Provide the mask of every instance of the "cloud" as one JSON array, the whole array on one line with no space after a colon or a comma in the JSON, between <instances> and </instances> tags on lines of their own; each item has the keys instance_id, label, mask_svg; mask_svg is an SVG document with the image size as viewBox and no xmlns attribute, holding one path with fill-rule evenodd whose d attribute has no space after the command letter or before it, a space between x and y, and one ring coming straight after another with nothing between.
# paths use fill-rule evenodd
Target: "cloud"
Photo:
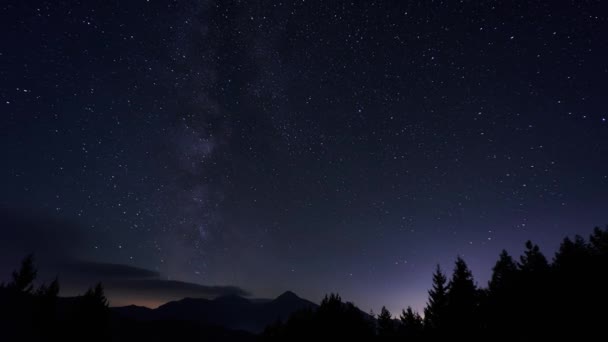
<instances>
[{"instance_id":1,"label":"cloud","mask_svg":"<svg viewBox=\"0 0 608 342\"><path fill-rule=\"evenodd\" d=\"M111 306L118 306L134 304L151 307L156 307L169 301L187 297L206 298L214 298L229 295L250 296L248 292L238 287L232 286L211 286L174 280L162 279L158 272L146 269L120 264L115 264L92 262L74 262L58 265L57 269L60 279L67 282L67 286L62 293L66 295L75 295L81 293L93 284L102 282L111 301Z\"/></svg>"},{"instance_id":2,"label":"cloud","mask_svg":"<svg viewBox=\"0 0 608 342\"><path fill-rule=\"evenodd\" d=\"M120 306L133 304L150 307L156 307L172 300L176 300L188 297L195 298L206 298L208 299L231 295L248 296L248 292L238 287L230 286L208 286L197 284L173 280L153 279L138 279L140 280L120 281L112 281L107 284L108 291L113 293L111 306Z\"/></svg>"},{"instance_id":3,"label":"cloud","mask_svg":"<svg viewBox=\"0 0 608 342\"><path fill-rule=\"evenodd\" d=\"M7 280L13 269L17 268L21 259L28 253L34 253L41 281L47 281L57 276L60 283L62 296L72 296L84 293L88 288L99 282L103 283L112 306L117 306L133 304L154 307L169 301L186 297L211 298L228 295L249 296L248 292L236 286L211 286L166 279L157 271L123 264L107 263L96 260L81 260L83 255L80 250L86 238L82 233L83 228L58 219L25 212L10 211L2 209L0 213L0 280Z\"/></svg>"},{"instance_id":4,"label":"cloud","mask_svg":"<svg viewBox=\"0 0 608 342\"><path fill-rule=\"evenodd\" d=\"M151 279L138 279L140 280L129 281L128 284L134 287L138 292L145 291L156 293L160 293L161 292L167 295L180 295L183 297L201 297L212 298L220 296L236 295L241 296L249 296L250 294L246 291L238 287L232 286L208 286L192 283L173 280Z\"/></svg>"}]
</instances>

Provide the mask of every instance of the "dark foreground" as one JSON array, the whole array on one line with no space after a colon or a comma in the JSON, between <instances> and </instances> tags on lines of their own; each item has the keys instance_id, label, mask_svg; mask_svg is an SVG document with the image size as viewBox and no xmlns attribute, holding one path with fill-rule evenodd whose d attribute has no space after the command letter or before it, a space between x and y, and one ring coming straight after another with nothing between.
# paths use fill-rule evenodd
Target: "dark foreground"
<instances>
[{"instance_id":1,"label":"dark foreground","mask_svg":"<svg viewBox=\"0 0 608 342\"><path fill-rule=\"evenodd\" d=\"M407 307L396 320L385 308L376 316L363 312L350 302L343 302L338 294L327 295L319 306L288 292L272 301L256 302L234 296L212 300L188 299L168 303L155 310L137 307L110 308L100 283L81 296L72 298L58 297L59 281L34 287L36 272L32 256L27 257L19 270L13 273L11 282L0 286L0 340L8 341L289 341L336 340L427 341L543 341L556 339L589 340L605 340L608 317L608 231L596 228L587 240L578 236L573 239L566 238L550 262L533 243L527 242L524 254L516 260L503 250L493 269L493 275L487 287L479 288L464 260L458 256L452 274L449 279L438 266L435 271L427 305L422 315Z\"/></svg>"}]
</instances>

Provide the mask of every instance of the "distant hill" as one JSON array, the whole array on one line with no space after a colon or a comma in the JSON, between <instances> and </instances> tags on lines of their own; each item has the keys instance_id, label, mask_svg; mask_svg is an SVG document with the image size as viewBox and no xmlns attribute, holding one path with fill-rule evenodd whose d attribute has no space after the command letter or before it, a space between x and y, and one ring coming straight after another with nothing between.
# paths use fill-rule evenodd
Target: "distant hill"
<instances>
[{"instance_id":1,"label":"distant hill","mask_svg":"<svg viewBox=\"0 0 608 342\"><path fill-rule=\"evenodd\" d=\"M198 298L185 298L181 300L169 302L155 309L151 309L134 305L122 307L115 307L111 310L121 318L139 321L153 321L157 320L174 321L186 321L197 322L209 326L216 326L234 330L242 330L254 333L262 332L265 327L279 319L283 320L296 311L307 308L315 309L317 305L307 300L301 298L292 292L288 291L272 300L252 300L237 296L225 296L210 300Z\"/></svg>"},{"instance_id":2,"label":"distant hill","mask_svg":"<svg viewBox=\"0 0 608 342\"><path fill-rule=\"evenodd\" d=\"M232 329L214 320L210 323L194 319L156 320L156 317L162 317L157 310L132 305L127 307L111 308L113 314L109 328L109 334L118 338L111 341L145 341L149 342L164 341L184 341L193 340L197 341L246 342L251 342L259 340L252 332L239 329ZM41 341L32 329L33 325L31 320L35 311L33 304L33 297L25 294L17 294L11 293L5 288L0 287L0 330L2 334L0 341ZM85 340L90 340L89 336L81 335L81 331L75 327L74 320L79 313L78 308L78 301L80 297L58 297L53 332L56 338L49 338L44 340L80 341ZM11 306L13 310L7 311Z\"/></svg>"}]
</instances>

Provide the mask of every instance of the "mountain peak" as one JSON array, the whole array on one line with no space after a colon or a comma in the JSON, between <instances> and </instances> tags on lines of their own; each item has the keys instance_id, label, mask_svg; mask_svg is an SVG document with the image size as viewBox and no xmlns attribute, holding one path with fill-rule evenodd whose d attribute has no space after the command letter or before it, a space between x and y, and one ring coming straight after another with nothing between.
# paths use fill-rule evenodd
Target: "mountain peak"
<instances>
[{"instance_id":1,"label":"mountain peak","mask_svg":"<svg viewBox=\"0 0 608 342\"><path fill-rule=\"evenodd\" d=\"M290 291L286 291L275 299L277 299L278 300L295 299L299 299L301 298L294 293L295 292Z\"/></svg>"},{"instance_id":2,"label":"mountain peak","mask_svg":"<svg viewBox=\"0 0 608 342\"><path fill-rule=\"evenodd\" d=\"M289 290L272 300L260 300L244 298L236 295L222 296L214 299L196 298L184 298L180 300L166 303L155 309L131 306L127 307L112 308L119 316L135 320L147 321L158 320L166 320L192 322L198 322L208 326L219 326L227 329L242 330L254 333L260 333L269 325L280 319L285 320L293 313L306 308L312 309L318 307L314 303L302 298Z\"/></svg>"}]
</instances>

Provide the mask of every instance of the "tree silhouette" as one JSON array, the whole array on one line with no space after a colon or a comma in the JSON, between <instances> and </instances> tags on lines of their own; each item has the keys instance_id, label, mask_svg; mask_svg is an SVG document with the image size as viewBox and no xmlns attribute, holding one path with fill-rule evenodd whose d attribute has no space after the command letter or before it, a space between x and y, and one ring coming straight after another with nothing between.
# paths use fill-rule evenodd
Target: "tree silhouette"
<instances>
[{"instance_id":1,"label":"tree silhouette","mask_svg":"<svg viewBox=\"0 0 608 342\"><path fill-rule=\"evenodd\" d=\"M517 298L515 294L518 278L518 266L505 249L500 254L498 260L493 268L493 273L488 285L487 296L484 301L485 307L482 308L485 317L484 321L488 329L497 332L502 336L511 336L515 333L513 327L516 321L518 315L517 310Z\"/></svg>"},{"instance_id":2,"label":"tree silhouette","mask_svg":"<svg viewBox=\"0 0 608 342\"><path fill-rule=\"evenodd\" d=\"M109 304L104 292L103 286L100 282L93 287L94 288L89 288L86 292L81 298L81 307L85 315L90 315L96 318L106 314Z\"/></svg>"},{"instance_id":3,"label":"tree silhouette","mask_svg":"<svg viewBox=\"0 0 608 342\"><path fill-rule=\"evenodd\" d=\"M34 259L33 254L30 254L24 258L21 264L19 271L14 271L12 274L13 281L8 284L8 288L21 292L29 294L33 291L33 282L36 278L37 274L37 271L34 265Z\"/></svg>"},{"instance_id":4,"label":"tree silhouette","mask_svg":"<svg viewBox=\"0 0 608 342\"><path fill-rule=\"evenodd\" d=\"M343 340L371 340L375 337L382 340L435 341L449 338L461 340L502 340L506 341L557 340L567 337L577 340L590 340L604 333L608 303L608 276L608 231L596 228L587 241L581 237L564 238L550 264L538 246L528 241L518 263L503 249L494 267L487 289L477 289L473 276L465 261L458 256L449 283L438 265L435 270L423 320L410 306L401 313L399 325L384 306L376 320L336 294L326 295L317 309L308 308L294 313L284 322L277 321L266 329L260 339L282 341L302 341L336 339ZM29 254L22 262L20 268L12 273L12 279L8 284L0 286L0 329L5 340L33 340L100 341L113 340L111 334L126 328L139 331L145 325L117 318L111 318L109 303L101 283L87 290L84 295L70 299L59 299L59 283L57 279L36 289L34 283L37 273L33 256ZM159 321L153 324L170 327L167 322Z\"/></svg>"},{"instance_id":5,"label":"tree silhouette","mask_svg":"<svg viewBox=\"0 0 608 342\"><path fill-rule=\"evenodd\" d=\"M517 287L518 299L518 306L528 308L519 314L522 331L526 331L532 336L538 338L543 337L543 331L547 331L550 329L552 312L549 308L552 288L550 278L550 270L548 262L546 258L541 252L539 247L530 241L526 241L524 253L521 257L518 265L520 277Z\"/></svg>"},{"instance_id":6,"label":"tree silhouette","mask_svg":"<svg viewBox=\"0 0 608 342\"><path fill-rule=\"evenodd\" d=\"M0 322L10 322L2 332L10 339L22 340L49 339L56 337L54 333L56 322L56 306L59 290L59 282L55 279L49 286L42 284L38 289L34 289L34 281L37 275L37 270L34 264L34 258L31 253L23 259L20 268L12 273L12 281L4 289L7 293L0 293L0 301L3 305L1 309Z\"/></svg>"},{"instance_id":7,"label":"tree silhouette","mask_svg":"<svg viewBox=\"0 0 608 342\"><path fill-rule=\"evenodd\" d=\"M56 298L58 295L60 287L59 288L59 283L57 278L55 278L51 283L48 287L44 284L43 284L36 290L35 294L39 297L43 297Z\"/></svg>"},{"instance_id":8,"label":"tree silhouette","mask_svg":"<svg viewBox=\"0 0 608 342\"><path fill-rule=\"evenodd\" d=\"M366 315L353 304L349 302L344 303L339 295L333 293L325 296L318 308L314 311L309 309L301 310L291 315L285 324L275 324L264 332L263 337L268 340L285 341L335 340L348 340L371 339L375 334L370 317L366 317Z\"/></svg>"},{"instance_id":9,"label":"tree silhouette","mask_svg":"<svg viewBox=\"0 0 608 342\"><path fill-rule=\"evenodd\" d=\"M608 226L603 230L598 227L595 228L589 238L589 253L592 260L589 264L588 284L580 284L587 287L583 293L587 294L587 303L590 304L586 307L584 312L590 313L595 312L603 312L608 305L608 278L605 271L608 270ZM588 324L594 325L595 329L587 329L591 333L596 332L603 333L605 331L597 328L605 325L606 317L596 314L594 315L585 315L590 318Z\"/></svg>"},{"instance_id":10,"label":"tree silhouette","mask_svg":"<svg viewBox=\"0 0 608 342\"><path fill-rule=\"evenodd\" d=\"M577 235L574 239L574 241L567 237L563 240L554 258L553 267L561 272L571 272L580 270L580 266L587 262L589 258L590 250L587 244L581 236Z\"/></svg>"},{"instance_id":11,"label":"tree silhouette","mask_svg":"<svg viewBox=\"0 0 608 342\"><path fill-rule=\"evenodd\" d=\"M389 311L385 306L383 306L380 313L377 317L378 333L379 336L385 338L389 337L393 337L395 333L394 324L391 313Z\"/></svg>"},{"instance_id":12,"label":"tree silhouette","mask_svg":"<svg viewBox=\"0 0 608 342\"><path fill-rule=\"evenodd\" d=\"M525 249L524 254L520 258L519 268L523 273L532 274L540 274L544 273L548 271L549 267L546 257L541 253L539 247L528 240L525 245Z\"/></svg>"},{"instance_id":13,"label":"tree silhouette","mask_svg":"<svg viewBox=\"0 0 608 342\"><path fill-rule=\"evenodd\" d=\"M48 286L44 284L39 287L35 292L34 297L35 306L34 317L37 335L41 338L48 339L58 339L57 332L57 326L58 322L57 315L57 306L59 290L60 289L58 280L55 278Z\"/></svg>"},{"instance_id":14,"label":"tree silhouette","mask_svg":"<svg viewBox=\"0 0 608 342\"><path fill-rule=\"evenodd\" d=\"M433 275L433 282L423 320L409 307L401 312L401 323L394 336L409 341L436 341L448 339L506 341L558 340L567 336L575 340L588 340L603 333L607 317L604 308L608 306L608 278L605 274L608 264L608 230L595 229L588 243L581 237L565 238L550 264L537 246L528 240L525 245L525 251L517 263L506 251L502 251L494 267L487 289L477 289L471 272L463 259L458 257L449 284L438 265ZM377 319L377 337L384 340L388 335L391 319L388 311L384 307ZM329 296L322 303L323 311L340 307L341 298ZM334 337L339 336L344 339L345 333L340 335L324 334L315 336ZM341 325L347 330L354 329L355 325Z\"/></svg>"},{"instance_id":15,"label":"tree silhouette","mask_svg":"<svg viewBox=\"0 0 608 342\"><path fill-rule=\"evenodd\" d=\"M552 275L553 289L554 293L550 295L554 298L561 297L559 302L554 301L549 301L550 307L548 308L552 314L552 320L560 325L564 331L568 331L573 332L571 327L577 327L576 330L584 326L586 331L590 328L586 325L590 320L584 315L575 315L571 317L567 315L555 314L558 312L566 311L571 312L590 312L597 311L601 307L593 308L599 298L595 295L600 289L593 289L595 282L593 278L595 272L590 245L580 236L576 235L573 240L567 237L562 242L557 253L556 252L552 266L553 273ZM567 295L567 294L579 293L577 296Z\"/></svg>"},{"instance_id":16,"label":"tree silhouette","mask_svg":"<svg viewBox=\"0 0 608 342\"><path fill-rule=\"evenodd\" d=\"M422 336L424 326L423 321L420 315L416 311L415 313L409 305L406 310L403 310L400 319L401 325L400 334L407 340L414 341L419 340Z\"/></svg>"},{"instance_id":17,"label":"tree silhouette","mask_svg":"<svg viewBox=\"0 0 608 342\"><path fill-rule=\"evenodd\" d=\"M589 239L589 243L591 251L591 253L604 263L608 262L608 227L604 230L600 229L599 227L595 227Z\"/></svg>"},{"instance_id":18,"label":"tree silhouette","mask_svg":"<svg viewBox=\"0 0 608 342\"><path fill-rule=\"evenodd\" d=\"M446 276L443 274L439 265L437 265L433 277L432 289L428 291L429 297L427 305L424 311L425 315L424 320L425 329L429 331L431 335L436 335L444 327L447 311L447 295L448 289Z\"/></svg>"},{"instance_id":19,"label":"tree silhouette","mask_svg":"<svg viewBox=\"0 0 608 342\"><path fill-rule=\"evenodd\" d=\"M498 260L492 270L493 271L488 288L491 295L495 296L511 290L513 288L517 272L517 265L513 259L505 249L500 254Z\"/></svg>"},{"instance_id":20,"label":"tree silhouette","mask_svg":"<svg viewBox=\"0 0 608 342\"><path fill-rule=\"evenodd\" d=\"M99 283L87 290L84 295L79 298L75 320L78 322L83 331L95 332L86 338L95 341L103 341L108 339L110 332L109 321L110 317L109 304L104 292L103 285Z\"/></svg>"},{"instance_id":21,"label":"tree silhouette","mask_svg":"<svg viewBox=\"0 0 608 342\"><path fill-rule=\"evenodd\" d=\"M449 284L449 290L447 294L447 313L448 311L447 321L450 333L455 334L463 335L473 330L478 322L476 317L477 303L477 290L473 280L473 276L466 263L461 257L457 257L453 274Z\"/></svg>"}]
</instances>

